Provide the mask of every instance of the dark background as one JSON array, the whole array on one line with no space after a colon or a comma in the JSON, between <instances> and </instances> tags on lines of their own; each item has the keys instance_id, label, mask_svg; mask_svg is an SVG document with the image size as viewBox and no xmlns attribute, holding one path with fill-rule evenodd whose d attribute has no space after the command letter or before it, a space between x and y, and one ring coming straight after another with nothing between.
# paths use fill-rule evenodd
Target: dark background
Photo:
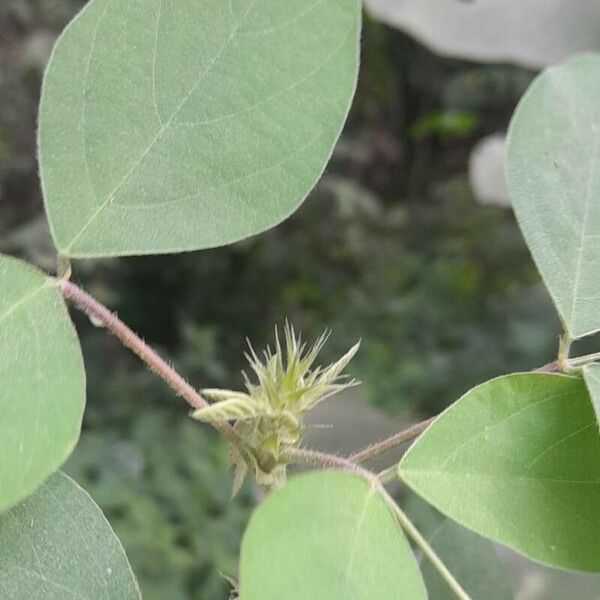
<instances>
[{"instance_id":1,"label":"dark background","mask_svg":"<svg viewBox=\"0 0 600 600\"><path fill-rule=\"evenodd\" d=\"M477 141L487 134L504 131L514 108L535 72L509 65L484 65L438 57L405 35L366 18L364 33L362 68L357 96L347 125L324 178L295 216L274 230L226 248L171 256L76 262L73 279L112 308L198 387L240 387L246 336L258 348L272 339L273 328L287 318L310 338L327 328L334 330L323 359L333 358L361 337L362 348L350 371L363 382L360 397L378 410L404 421L433 415L480 381L503 373L533 368L555 358L558 330L556 317L509 209L479 204L473 196L467 175L469 155ZM249 484L232 503L225 448L208 430L187 418L187 407L104 332L74 314L82 340L88 376L88 406L82 440L66 469L95 497L123 541L147 599L225 599L227 586L218 571L235 576L240 537L255 499ZM84 2L77 0L2 0L0 4L0 249L53 271L55 262L44 219L35 158L36 113L42 73L55 37ZM366 444L358 426L354 447ZM340 403L337 419L352 418Z\"/></svg>"}]
</instances>

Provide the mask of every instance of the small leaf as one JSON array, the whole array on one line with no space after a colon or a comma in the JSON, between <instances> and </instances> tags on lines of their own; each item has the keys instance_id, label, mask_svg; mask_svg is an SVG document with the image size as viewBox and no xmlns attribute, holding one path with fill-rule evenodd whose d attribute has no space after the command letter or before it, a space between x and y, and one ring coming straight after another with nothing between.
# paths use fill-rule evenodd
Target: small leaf
<instances>
[{"instance_id":1,"label":"small leaf","mask_svg":"<svg viewBox=\"0 0 600 600\"><path fill-rule=\"evenodd\" d=\"M255 418L263 415L250 397L243 397L241 394L239 397L223 400L204 408L196 410L192 415L194 419L208 423L225 422L235 420L243 420Z\"/></svg>"},{"instance_id":2,"label":"small leaf","mask_svg":"<svg viewBox=\"0 0 600 600\"><path fill-rule=\"evenodd\" d=\"M248 473L248 466L239 452L235 447L231 446L229 452L230 459L229 462L233 469L233 477L231 495L231 499L235 498L241 489Z\"/></svg>"},{"instance_id":3,"label":"small leaf","mask_svg":"<svg viewBox=\"0 0 600 600\"><path fill-rule=\"evenodd\" d=\"M57 472L29 498L0 516L0 595L4 598L35 600L63 600L81 598L100 600L141 600L139 589L122 547L100 510L86 492L64 474Z\"/></svg>"},{"instance_id":4,"label":"small leaf","mask_svg":"<svg viewBox=\"0 0 600 600\"><path fill-rule=\"evenodd\" d=\"M530 373L509 375L492 380L470 391L438 418L405 455L399 467L400 477L416 492L446 515L480 534L503 543L533 559L552 566L587 571L600 571L600 521L596 512L600 503L600 436L587 391L582 379L555 374Z\"/></svg>"},{"instance_id":5,"label":"small leaf","mask_svg":"<svg viewBox=\"0 0 600 600\"><path fill-rule=\"evenodd\" d=\"M322 600L426 599L426 595L422 579L409 546L392 513L375 489L360 477L340 472L325 472L296 477L283 488L272 494L254 513L243 539L240 570L241 600L306 600L312 598Z\"/></svg>"},{"instance_id":6,"label":"small leaf","mask_svg":"<svg viewBox=\"0 0 600 600\"><path fill-rule=\"evenodd\" d=\"M599 423L600 423L600 364L589 364L584 367L583 372L584 377L591 399L593 408Z\"/></svg>"},{"instance_id":7,"label":"small leaf","mask_svg":"<svg viewBox=\"0 0 600 600\"><path fill-rule=\"evenodd\" d=\"M563 65L549 69L537 78L521 101L512 120L508 137L508 175L509 191L519 224L538 267L571 337L578 338L600 330L600 147L600 56L587 55L575 58Z\"/></svg>"},{"instance_id":8,"label":"small leaf","mask_svg":"<svg viewBox=\"0 0 600 600\"><path fill-rule=\"evenodd\" d=\"M168 253L212 247L231 243L273 227L297 209L321 175L346 118L357 81L361 10L359 0L92 0L60 37L46 73L41 101L39 141L41 174L45 202L55 242L63 254L75 257Z\"/></svg>"},{"instance_id":9,"label":"small leaf","mask_svg":"<svg viewBox=\"0 0 600 600\"><path fill-rule=\"evenodd\" d=\"M57 289L42 273L24 263L4 256L0 257L0 511L28 495L62 464L78 441L85 402L85 375L79 343L62 298Z\"/></svg>"}]
</instances>

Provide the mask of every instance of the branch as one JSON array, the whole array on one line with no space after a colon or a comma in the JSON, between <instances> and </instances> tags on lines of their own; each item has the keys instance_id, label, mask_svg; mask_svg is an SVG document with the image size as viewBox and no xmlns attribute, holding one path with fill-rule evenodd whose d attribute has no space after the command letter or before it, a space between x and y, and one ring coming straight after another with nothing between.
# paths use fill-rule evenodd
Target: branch
<instances>
[{"instance_id":1,"label":"branch","mask_svg":"<svg viewBox=\"0 0 600 600\"><path fill-rule=\"evenodd\" d=\"M288 463L304 464L329 469L338 469L359 475L374 483L378 483L377 477L371 472L348 459L335 455L308 449L299 449L286 452L283 458Z\"/></svg>"},{"instance_id":2,"label":"branch","mask_svg":"<svg viewBox=\"0 0 600 600\"><path fill-rule=\"evenodd\" d=\"M193 409L200 409L209 406L208 402L176 371L149 346L112 312L76 285L65 279L57 280L57 284L64 298L72 301L77 308L83 312L95 322L100 322L121 341L121 343L133 352L154 372L161 378L180 396L184 398ZM230 425L222 423L212 423L213 427L225 438L245 454L240 438Z\"/></svg>"},{"instance_id":3,"label":"branch","mask_svg":"<svg viewBox=\"0 0 600 600\"><path fill-rule=\"evenodd\" d=\"M56 281L57 285L65 299L71 300L75 306L90 317L93 321L101 323L144 362L148 367L160 377L195 410L206 408L210 404L188 382L112 312L76 285L64 278ZM357 473L370 479L375 477L371 472L359 466L359 463L372 459L402 444L413 440L424 432L437 417L433 417L414 425L386 439L371 445L365 449L356 453L347 459L311 450L298 450L288 453L289 462L299 462L329 468L337 468ZM223 423L212 423L213 427L246 457L247 452L242 441L230 425ZM537 372L561 373L559 362L555 361L536 369Z\"/></svg>"},{"instance_id":4,"label":"branch","mask_svg":"<svg viewBox=\"0 0 600 600\"><path fill-rule=\"evenodd\" d=\"M372 459L380 455L389 451L402 444L413 440L421 435L435 420L438 416L435 416L411 426L410 427L379 442L375 443L360 451L350 456L349 460L354 463L361 463ZM557 373L563 372L558 361L553 361L542 366L534 370L534 372Z\"/></svg>"},{"instance_id":5,"label":"branch","mask_svg":"<svg viewBox=\"0 0 600 600\"><path fill-rule=\"evenodd\" d=\"M397 446L412 440L422 434L437 417L436 416L416 424L379 442L373 444L349 457L349 460L355 463L365 462L393 449Z\"/></svg>"}]
</instances>

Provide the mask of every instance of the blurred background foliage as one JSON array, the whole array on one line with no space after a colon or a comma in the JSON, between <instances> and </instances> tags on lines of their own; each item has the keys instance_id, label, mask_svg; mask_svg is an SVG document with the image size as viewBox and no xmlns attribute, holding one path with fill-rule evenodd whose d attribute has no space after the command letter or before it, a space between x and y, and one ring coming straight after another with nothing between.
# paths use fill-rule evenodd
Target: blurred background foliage
<instances>
[{"instance_id":1,"label":"blurred background foliage","mask_svg":"<svg viewBox=\"0 0 600 600\"><path fill-rule=\"evenodd\" d=\"M361 338L362 348L351 370L362 382L363 398L378 409L408 420L435 414L479 381L510 371L530 369L554 358L559 324L509 209L477 203L469 186L468 167L471 150L482 137L505 130L512 111L535 73L520 67L459 61L437 56L403 34L366 18L362 68L356 103L326 175L301 209L287 222L268 233L225 248L183 255L77 262L73 279L107 304L199 387L240 387L246 337L258 348L272 339L273 327L287 318L310 338L328 327L334 331L323 360L330 359ZM186 418L186 407L116 342L78 315L74 315L86 356L89 398L82 441L66 468L97 500L123 541L147 599L226 599L229 585L219 573L235 575L239 539L256 498L250 485L231 503L226 450L210 431ZM36 110L43 68L58 32L84 3L80 0L3 0L0 6L0 250L25 258L52 272L55 260L43 215L35 157Z\"/></svg>"}]
</instances>

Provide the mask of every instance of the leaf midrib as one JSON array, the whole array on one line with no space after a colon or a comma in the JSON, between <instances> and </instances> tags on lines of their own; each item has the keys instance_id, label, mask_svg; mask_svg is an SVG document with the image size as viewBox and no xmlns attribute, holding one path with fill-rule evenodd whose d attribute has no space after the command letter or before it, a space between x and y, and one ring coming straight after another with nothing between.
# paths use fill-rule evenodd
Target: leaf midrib
<instances>
[{"instance_id":1,"label":"leaf midrib","mask_svg":"<svg viewBox=\"0 0 600 600\"><path fill-rule=\"evenodd\" d=\"M356 523L356 530L351 543L350 548L347 567L345 571L344 584L344 596L346 598L350 584L353 564L354 564L355 556L362 528L366 519L370 502L376 495L375 489L370 486L365 498L364 503Z\"/></svg>"},{"instance_id":2,"label":"leaf midrib","mask_svg":"<svg viewBox=\"0 0 600 600\"><path fill-rule=\"evenodd\" d=\"M592 153L590 157L589 177L587 187L584 204L584 211L581 229L579 244L577 251L577 258L573 289L573 296L570 316L569 321L570 329L574 328L580 283L581 283L581 273L583 266L583 256L585 252L585 243L589 218L589 213L590 203L595 172L594 167L597 161L600 148L600 136L597 136ZM579 334L578 337L585 334Z\"/></svg>"}]
</instances>

